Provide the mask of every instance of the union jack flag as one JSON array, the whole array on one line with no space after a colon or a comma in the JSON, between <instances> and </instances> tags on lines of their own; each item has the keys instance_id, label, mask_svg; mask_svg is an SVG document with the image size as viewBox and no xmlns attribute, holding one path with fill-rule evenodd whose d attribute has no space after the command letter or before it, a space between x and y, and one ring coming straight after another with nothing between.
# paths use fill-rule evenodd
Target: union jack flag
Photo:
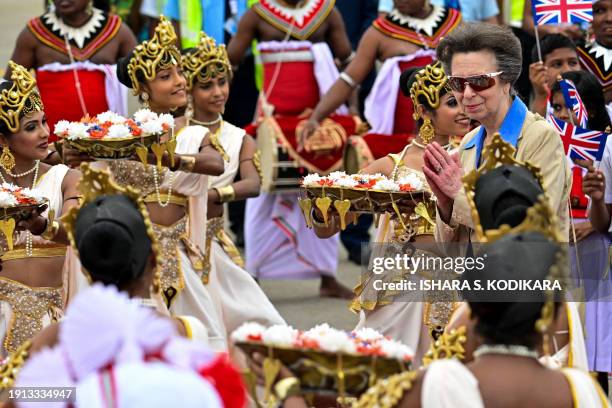
<instances>
[{"instance_id":1,"label":"union jack flag","mask_svg":"<svg viewBox=\"0 0 612 408\"><path fill-rule=\"evenodd\" d=\"M584 104L576 88L574 83L570 80L566 79L561 79L559 82L565 100L566 108L572 109L578 121L579 126L583 128L588 128L588 113Z\"/></svg>"},{"instance_id":2,"label":"union jack flag","mask_svg":"<svg viewBox=\"0 0 612 408\"><path fill-rule=\"evenodd\" d=\"M607 133L599 131L593 131L579 127L573 125L551 116L550 122L560 135L566 155L571 159L578 159L594 161L600 161L603 155L606 143Z\"/></svg>"},{"instance_id":3,"label":"union jack flag","mask_svg":"<svg viewBox=\"0 0 612 408\"><path fill-rule=\"evenodd\" d=\"M557 24L561 24L565 23L572 24L590 23L592 20L592 0L532 0L534 21L536 25Z\"/></svg>"}]
</instances>

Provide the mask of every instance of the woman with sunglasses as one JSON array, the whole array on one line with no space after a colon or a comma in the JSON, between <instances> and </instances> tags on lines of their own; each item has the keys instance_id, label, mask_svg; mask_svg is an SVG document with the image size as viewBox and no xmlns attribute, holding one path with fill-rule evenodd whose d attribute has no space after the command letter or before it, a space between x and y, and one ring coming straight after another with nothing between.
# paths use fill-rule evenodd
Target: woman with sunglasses
<instances>
[{"instance_id":1,"label":"woman with sunglasses","mask_svg":"<svg viewBox=\"0 0 612 408\"><path fill-rule=\"evenodd\" d=\"M456 154L450 155L437 143L430 144L425 150L424 174L437 200L437 216L436 241L446 242L475 240L474 228L461 180L463 175L482 165L481 157L484 149L497 132L516 149L516 159L526 161L540 168L551 207L558 215L562 232L567 238L569 230L567 202L571 183L569 167L566 160L562 143L556 131L541 117L531 113L517 95L513 87L521 72L522 58L520 42L509 29L492 24L464 24L442 40L437 50L437 54L449 76L449 84L455 97L470 119L477 121L482 124L464 137Z\"/></svg>"},{"instance_id":2,"label":"woman with sunglasses","mask_svg":"<svg viewBox=\"0 0 612 408\"><path fill-rule=\"evenodd\" d=\"M423 166L423 151L429 143L436 142L446 149L450 148L449 139L453 136L462 136L470 130L470 120L462 111L448 85L448 80L439 61L418 70L405 70L400 77L400 89L406 97L410 97L416 109L413 116L420 128L418 136L404 147L400 154L390 154L377 160L362 170L362 173L371 174L381 173L396 180L409 175L415 175L425 183L423 174L420 170ZM392 293L385 291L379 291L365 282L371 282L373 274L369 274L355 290L356 297L351 306L354 311L360 313L359 327L371 327L392 338L399 340L408 345L416 352L415 359L416 365L420 364L421 356L429 347L430 341L443 331L452 311L453 303L446 302L425 303L421 301L411 301L405 298L394 298ZM409 227L405 230L401 224L390 219L388 215L381 218L376 235L372 259L385 256L391 246L401 242L412 242L425 245L434 243L434 227L428 220L411 209L404 214L403 223ZM312 212L314 231L321 238L326 238L340 231L339 221L335 216L327 228L322 222L320 214ZM435 205L433 201L425 203L430 219L435 218ZM403 271L390 271L384 274L391 279ZM402 279L409 277L402 275Z\"/></svg>"}]
</instances>

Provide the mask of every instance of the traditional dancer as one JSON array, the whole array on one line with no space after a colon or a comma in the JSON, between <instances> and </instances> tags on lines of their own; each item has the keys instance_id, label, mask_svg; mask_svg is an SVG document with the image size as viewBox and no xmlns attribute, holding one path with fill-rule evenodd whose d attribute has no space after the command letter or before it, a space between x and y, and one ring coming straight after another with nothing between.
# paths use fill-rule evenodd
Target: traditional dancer
<instances>
[{"instance_id":1,"label":"traditional dancer","mask_svg":"<svg viewBox=\"0 0 612 408\"><path fill-rule=\"evenodd\" d=\"M306 172L328 172L340 168L343 140L356 129L356 121L348 115L331 117L335 121L330 132L323 134L319 140L300 153L295 135L296 130L305 119L305 113L316 105L320 97L339 75L334 62L334 57L345 63L351 54L351 46L345 32L341 16L334 6L334 1L317 0L297 1L262 0L246 12L240 21L237 33L228 46L229 60L237 66L253 39L258 39L264 67L263 90L260 97L264 119L258 126L258 139L268 139L279 144L279 151L289 155L286 161L295 163ZM337 281L335 276L338 263L338 236L326 242L321 241L307 228L297 202L297 193L282 192L282 186L276 194L264 193L247 201L245 232L246 268L253 276L263 279L296 279L321 278L320 295L325 296L351 298L351 291ZM301 175L292 165L288 172L293 172L296 189ZM326 149L334 154L319 154ZM275 163L263 163L271 167ZM349 113L345 110L338 113Z\"/></svg>"},{"instance_id":2,"label":"traditional dancer","mask_svg":"<svg viewBox=\"0 0 612 408\"><path fill-rule=\"evenodd\" d=\"M207 328L211 347L215 349L226 349L225 329L210 294L201 281L201 275L204 269L205 228L208 179L207 174L218 175L223 172L223 163L219 154L209 147L206 128L201 126L186 126L184 118L176 120L176 153L173 164L166 151L162 161L165 167L160 172L155 165L144 166L136 161L117 161L106 164L98 163L101 167L108 167L117 183L139 189L148 207L156 236L162 254L161 275L162 292L172 315L189 315L198 318ZM178 107L185 106L187 102L186 81L181 68L181 56L175 45L176 37L172 24L162 17L151 40L143 42L117 64L118 76L122 83L133 89L143 103L159 114L167 114ZM149 156L150 162L155 162L154 157Z\"/></svg>"},{"instance_id":3,"label":"traditional dancer","mask_svg":"<svg viewBox=\"0 0 612 408\"><path fill-rule=\"evenodd\" d=\"M391 154L374 162L361 172L371 174L381 173L396 180L411 174L415 175L427 185L422 172L424 147L429 143L435 141L444 146L449 147L449 137L458 135L462 136L469 131L470 121L460 108L448 85L448 81L439 61L418 71L408 70L403 73L401 79L403 92L411 98L415 107L415 117L420 127L419 135L398 154ZM445 302L424 303L395 297L387 291L377 291L372 286L372 274L368 274L356 289L356 297L352 305L353 310L360 313L360 321L357 327L371 327L390 337L403 342L415 350L415 363L420 364L421 357L429 347L431 338L430 334L436 336L442 332L452 312L452 304ZM432 221L435 217L435 203L429 202L424 205L428 212L428 216L419 215L411 211L403 216L405 224L409 226L406 232L400 223L390 219L389 215L383 216L379 221L372 257L384 257L391 243L403 242L434 243ZM313 212L315 231L319 237L326 237L338 232L340 228L336 219L328 228L322 224L322 220ZM387 271L385 276L390 281L407 278L402 273L409 275L409 271Z\"/></svg>"},{"instance_id":4,"label":"traditional dancer","mask_svg":"<svg viewBox=\"0 0 612 408\"><path fill-rule=\"evenodd\" d=\"M2 269L0 273L0 356L4 357L15 350L44 327L62 316L68 289L65 284L66 254L68 241L64 229L56 220L71 207L78 204L78 193L75 186L80 174L64 165L50 166L41 162L47 154L49 132L42 102L36 88L36 81L25 68L10 61L9 65L11 72L11 80L0 83L0 141L2 148L0 159L0 180L4 183L11 183L20 187L35 189L36 193L48 199L48 208L41 213L35 211L32 217L17 223L17 236L12 238L15 247L9 248L6 235L0 234Z\"/></svg>"},{"instance_id":5,"label":"traditional dancer","mask_svg":"<svg viewBox=\"0 0 612 408\"><path fill-rule=\"evenodd\" d=\"M136 44L136 40L130 29L121 20L119 16L107 13L93 7L91 0L75 0L69 2L54 0L48 12L41 16L31 19L18 37L12 59L27 68L35 68L41 96L46 108L50 129L60 120L78 121L87 114L91 116L110 110L122 114L127 114L127 89L118 82L114 66L120 58L128 54Z\"/></svg>"},{"instance_id":6,"label":"traditional dancer","mask_svg":"<svg viewBox=\"0 0 612 408\"><path fill-rule=\"evenodd\" d=\"M244 263L239 252L224 229L224 203L258 196L261 180L258 172L259 162L255 141L241 129L223 120L222 116L229 93L229 85L232 78L232 71L224 45L217 46L214 39L201 32L198 47L186 51L183 57L183 67L187 80L187 87L189 94L189 104L187 110L188 124L203 126L209 129L213 146L219 150L224 160L225 170L222 175L208 178L208 205L205 256L205 267L202 273L202 280L215 299L218 310L223 317L228 334L234 331L238 326L247 321L255 321L268 326L285 322L252 277L243 269ZM234 181L238 173L241 181Z\"/></svg>"},{"instance_id":7,"label":"traditional dancer","mask_svg":"<svg viewBox=\"0 0 612 408\"><path fill-rule=\"evenodd\" d=\"M365 105L365 116L373 134L390 135L400 134L405 136L414 134L416 130L414 120L405 113L414 111L410 98L402 95L398 85L400 73L411 67L421 67L435 60L435 49L442 38L454 30L461 22L461 13L454 9L430 5L428 0L395 1L393 11L383 17L379 17L365 33L351 62L318 104L306 125L299 136L303 140L307 139L327 116L347 100L352 90L358 86L374 68L377 60L383 62L375 83Z\"/></svg>"}]
</instances>

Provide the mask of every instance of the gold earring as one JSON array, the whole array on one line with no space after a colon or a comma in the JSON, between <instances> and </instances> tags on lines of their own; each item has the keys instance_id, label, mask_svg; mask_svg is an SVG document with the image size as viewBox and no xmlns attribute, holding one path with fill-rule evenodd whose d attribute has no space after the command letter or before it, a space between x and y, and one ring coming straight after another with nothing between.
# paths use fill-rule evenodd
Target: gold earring
<instances>
[{"instance_id":1,"label":"gold earring","mask_svg":"<svg viewBox=\"0 0 612 408\"><path fill-rule=\"evenodd\" d=\"M150 95L146 92L142 92L141 96L142 102L144 108L149 109L150 105L149 104Z\"/></svg>"},{"instance_id":2,"label":"gold earring","mask_svg":"<svg viewBox=\"0 0 612 408\"><path fill-rule=\"evenodd\" d=\"M424 121L419 130L419 135L424 144L427 144L431 142L435 135L435 132L430 119L424 119Z\"/></svg>"},{"instance_id":3,"label":"gold earring","mask_svg":"<svg viewBox=\"0 0 612 408\"><path fill-rule=\"evenodd\" d=\"M14 156L10 150L8 146L5 145L2 150L2 152L0 155L0 166L7 171L11 171L15 166L15 160Z\"/></svg>"}]
</instances>

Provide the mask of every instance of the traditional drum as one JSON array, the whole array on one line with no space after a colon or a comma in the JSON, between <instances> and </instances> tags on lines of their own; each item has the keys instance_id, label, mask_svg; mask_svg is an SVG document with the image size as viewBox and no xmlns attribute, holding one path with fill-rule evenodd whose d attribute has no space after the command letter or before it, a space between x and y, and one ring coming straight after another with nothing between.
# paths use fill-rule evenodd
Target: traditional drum
<instances>
[{"instance_id":1,"label":"traditional drum","mask_svg":"<svg viewBox=\"0 0 612 408\"><path fill-rule=\"evenodd\" d=\"M360 123L359 119L350 116L338 115L333 115L328 119L324 120L318 130L307 140L303 150L298 152L296 132L305 122L306 118L278 116L264 118L257 126L257 145L261 153L262 191L276 193L299 191L300 179L310 173L328 174L341 168L343 151L348 135L354 135Z\"/></svg>"}]
</instances>

